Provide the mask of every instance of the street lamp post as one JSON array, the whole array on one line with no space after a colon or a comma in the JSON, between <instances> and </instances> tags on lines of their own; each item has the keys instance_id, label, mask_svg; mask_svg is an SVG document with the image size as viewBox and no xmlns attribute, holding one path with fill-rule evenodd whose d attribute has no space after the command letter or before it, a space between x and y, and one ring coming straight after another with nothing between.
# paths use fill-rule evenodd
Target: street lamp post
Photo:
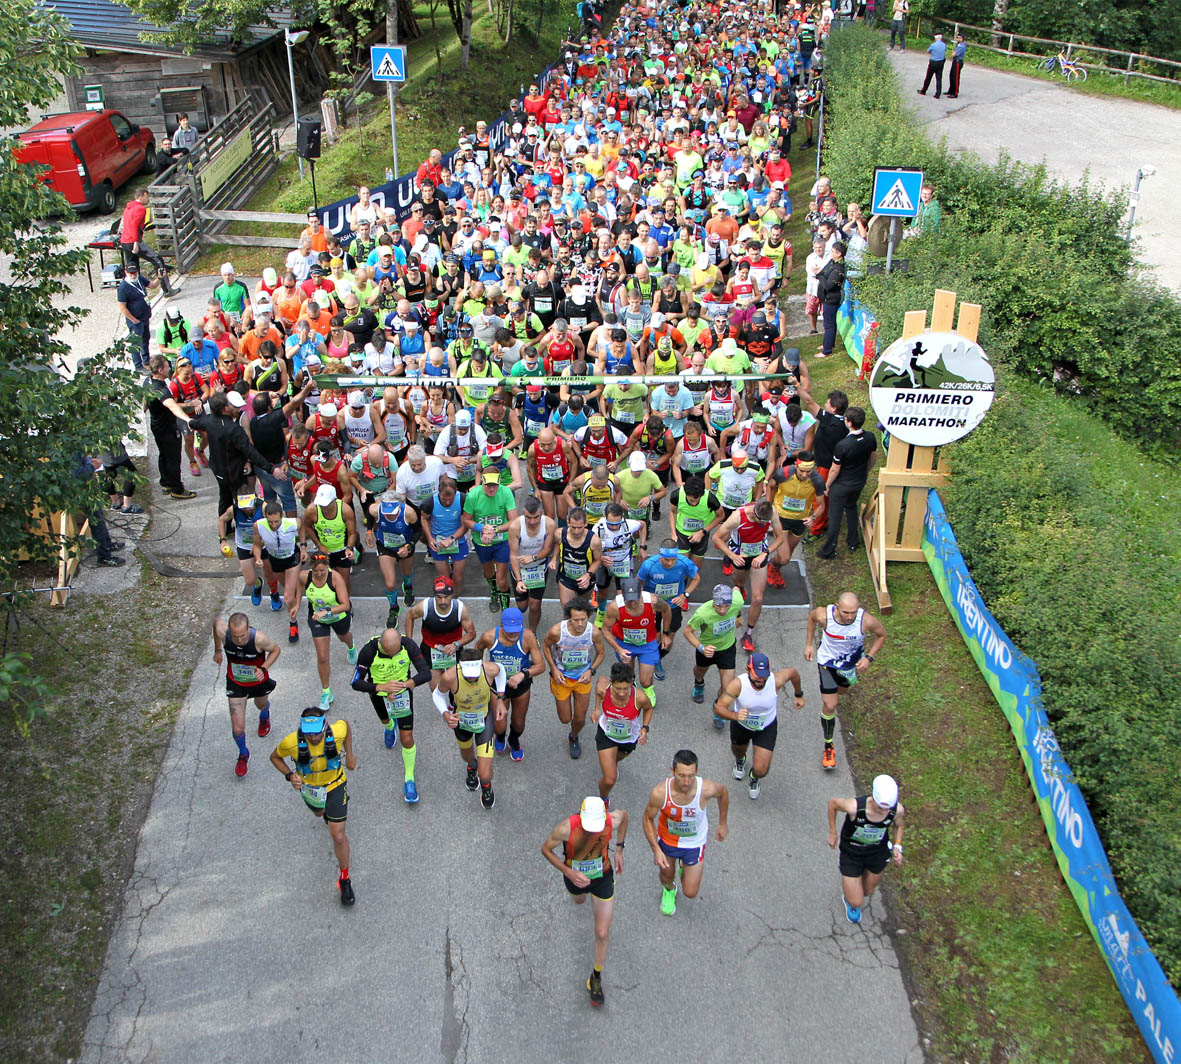
<instances>
[{"instance_id":1,"label":"street lamp post","mask_svg":"<svg viewBox=\"0 0 1181 1064\"><path fill-rule=\"evenodd\" d=\"M1131 241L1135 215L1140 195L1139 191L1141 182L1143 178L1155 175L1156 167L1150 164L1145 164L1138 168L1133 186L1129 198L1129 211L1126 230L1124 238L1127 243Z\"/></svg>"},{"instance_id":2,"label":"street lamp post","mask_svg":"<svg viewBox=\"0 0 1181 1064\"><path fill-rule=\"evenodd\" d=\"M293 48L307 39L309 35L309 31L298 31L293 33L285 27L284 32L284 39L287 50L293 119L295 131L298 138L298 124L299 118L293 59ZM297 154L299 171L301 180L304 180L304 172L303 159Z\"/></svg>"}]
</instances>

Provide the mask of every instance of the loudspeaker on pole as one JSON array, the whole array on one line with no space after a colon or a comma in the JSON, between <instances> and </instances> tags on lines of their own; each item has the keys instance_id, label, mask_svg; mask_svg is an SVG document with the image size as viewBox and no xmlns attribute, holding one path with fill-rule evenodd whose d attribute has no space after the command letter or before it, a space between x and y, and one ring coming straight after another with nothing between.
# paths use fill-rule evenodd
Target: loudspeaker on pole
<instances>
[{"instance_id":1,"label":"loudspeaker on pole","mask_svg":"<svg viewBox=\"0 0 1181 1064\"><path fill-rule=\"evenodd\" d=\"M322 122L319 118L309 116L299 117L297 128L297 155L301 158L309 160L318 159L321 154Z\"/></svg>"}]
</instances>

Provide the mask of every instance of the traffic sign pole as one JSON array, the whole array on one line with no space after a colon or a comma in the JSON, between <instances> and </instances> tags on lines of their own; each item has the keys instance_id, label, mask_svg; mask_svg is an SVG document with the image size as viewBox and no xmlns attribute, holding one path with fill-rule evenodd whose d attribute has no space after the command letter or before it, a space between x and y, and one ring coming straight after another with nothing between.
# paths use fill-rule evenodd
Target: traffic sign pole
<instances>
[{"instance_id":1,"label":"traffic sign pole","mask_svg":"<svg viewBox=\"0 0 1181 1064\"><path fill-rule=\"evenodd\" d=\"M885 273L891 273L893 256L897 240L898 226L898 220L895 218L891 218L887 247L887 251L885 263Z\"/></svg>"},{"instance_id":2,"label":"traffic sign pole","mask_svg":"<svg viewBox=\"0 0 1181 1064\"><path fill-rule=\"evenodd\" d=\"M391 135L393 166L393 172L396 178L399 174L398 151L396 129L396 83L388 82L387 89L389 103L391 126Z\"/></svg>"},{"instance_id":3,"label":"traffic sign pole","mask_svg":"<svg viewBox=\"0 0 1181 1064\"><path fill-rule=\"evenodd\" d=\"M393 171L395 176L399 170L396 128L396 85L406 80L406 47L395 44L381 46L377 45L371 47L371 76L373 80L386 82L390 110ZM396 43L396 15L390 15L387 20L387 33Z\"/></svg>"}]
</instances>

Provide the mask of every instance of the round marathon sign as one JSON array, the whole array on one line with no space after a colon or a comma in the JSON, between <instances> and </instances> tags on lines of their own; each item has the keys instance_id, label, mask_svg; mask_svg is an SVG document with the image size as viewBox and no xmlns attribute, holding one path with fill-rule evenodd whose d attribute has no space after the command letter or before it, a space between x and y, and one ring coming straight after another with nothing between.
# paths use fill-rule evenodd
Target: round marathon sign
<instances>
[{"instance_id":1,"label":"round marathon sign","mask_svg":"<svg viewBox=\"0 0 1181 1064\"><path fill-rule=\"evenodd\" d=\"M977 343L955 333L943 332L927 332L897 341L884 350L875 365L870 380L870 401L880 422L893 437L915 446L940 446L962 438L979 425L994 400L995 374L986 354Z\"/></svg>"}]
</instances>

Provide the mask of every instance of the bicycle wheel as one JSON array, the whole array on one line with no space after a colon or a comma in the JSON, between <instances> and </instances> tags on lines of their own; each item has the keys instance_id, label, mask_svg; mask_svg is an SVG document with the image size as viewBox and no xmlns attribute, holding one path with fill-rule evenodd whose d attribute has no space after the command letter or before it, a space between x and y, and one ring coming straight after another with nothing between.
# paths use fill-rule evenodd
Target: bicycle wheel
<instances>
[{"instance_id":1,"label":"bicycle wheel","mask_svg":"<svg viewBox=\"0 0 1181 1064\"><path fill-rule=\"evenodd\" d=\"M1068 82L1074 82L1080 80L1085 80L1085 72L1079 68L1071 66L1063 68L1063 74Z\"/></svg>"},{"instance_id":2,"label":"bicycle wheel","mask_svg":"<svg viewBox=\"0 0 1181 1064\"><path fill-rule=\"evenodd\" d=\"M1042 61L1038 64L1037 69L1042 70L1049 71L1053 69L1057 62L1056 57L1051 56Z\"/></svg>"},{"instance_id":3,"label":"bicycle wheel","mask_svg":"<svg viewBox=\"0 0 1181 1064\"><path fill-rule=\"evenodd\" d=\"M1085 82L1088 77L1088 72L1086 68L1078 67L1075 70L1075 74L1078 80Z\"/></svg>"}]
</instances>

